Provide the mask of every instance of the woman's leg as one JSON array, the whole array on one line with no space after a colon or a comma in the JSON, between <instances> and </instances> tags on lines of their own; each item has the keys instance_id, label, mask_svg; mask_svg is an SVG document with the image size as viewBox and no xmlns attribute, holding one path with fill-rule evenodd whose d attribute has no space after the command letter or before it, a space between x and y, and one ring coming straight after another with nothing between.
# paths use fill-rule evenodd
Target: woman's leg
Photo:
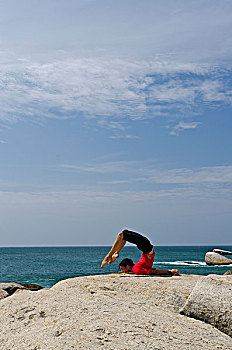
<instances>
[{"instance_id":1,"label":"woman's leg","mask_svg":"<svg viewBox=\"0 0 232 350\"><path fill-rule=\"evenodd\" d=\"M113 245L110 251L103 260L101 266L102 267L104 267L107 263L111 264L112 263L118 258L119 254L119 253L122 249L126 243L123 236L123 232L120 232L117 237L116 240Z\"/></svg>"},{"instance_id":2,"label":"woman's leg","mask_svg":"<svg viewBox=\"0 0 232 350\"><path fill-rule=\"evenodd\" d=\"M153 268L150 273L152 275L163 275L172 276L174 275L179 276L178 270L176 269L169 270L161 269L157 269Z\"/></svg>"},{"instance_id":3,"label":"woman's leg","mask_svg":"<svg viewBox=\"0 0 232 350\"><path fill-rule=\"evenodd\" d=\"M124 231L123 229L124 240L126 240L128 242L135 244L139 250L143 252L145 254L151 254L155 251L153 251L153 247L148 238L136 232L135 232L125 229Z\"/></svg>"}]
</instances>

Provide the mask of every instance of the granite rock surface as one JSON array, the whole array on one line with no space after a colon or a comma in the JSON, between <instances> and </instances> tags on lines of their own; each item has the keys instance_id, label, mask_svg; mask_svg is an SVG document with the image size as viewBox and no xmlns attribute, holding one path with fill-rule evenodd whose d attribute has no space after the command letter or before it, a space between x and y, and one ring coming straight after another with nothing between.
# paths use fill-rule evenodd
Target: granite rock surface
<instances>
[{"instance_id":1,"label":"granite rock surface","mask_svg":"<svg viewBox=\"0 0 232 350\"><path fill-rule=\"evenodd\" d=\"M0 339L0 350L7 350L56 350L84 349L129 350L200 350L204 349L213 350L232 350L232 338L210 325L200 321L179 314L180 309L185 305L186 301L200 277L194 276L154 277L135 277L113 274L111 275L80 277L61 281L50 289L45 289L35 292L22 290L0 301L0 322L1 326Z\"/></svg>"},{"instance_id":2,"label":"granite rock surface","mask_svg":"<svg viewBox=\"0 0 232 350\"><path fill-rule=\"evenodd\" d=\"M232 337L232 276L227 276L209 275L209 276L201 278L197 283L182 310L181 309L181 313L185 315L205 322L210 324Z\"/></svg>"}]
</instances>

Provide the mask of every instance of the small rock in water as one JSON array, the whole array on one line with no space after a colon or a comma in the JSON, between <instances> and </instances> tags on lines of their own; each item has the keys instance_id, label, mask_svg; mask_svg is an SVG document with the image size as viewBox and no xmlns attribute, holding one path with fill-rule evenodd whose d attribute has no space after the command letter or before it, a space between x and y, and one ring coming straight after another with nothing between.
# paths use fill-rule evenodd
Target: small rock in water
<instances>
[{"instance_id":1,"label":"small rock in water","mask_svg":"<svg viewBox=\"0 0 232 350\"><path fill-rule=\"evenodd\" d=\"M232 263L232 259L230 259L220 254L213 252L207 252L205 256L205 261L207 265L228 265Z\"/></svg>"}]
</instances>

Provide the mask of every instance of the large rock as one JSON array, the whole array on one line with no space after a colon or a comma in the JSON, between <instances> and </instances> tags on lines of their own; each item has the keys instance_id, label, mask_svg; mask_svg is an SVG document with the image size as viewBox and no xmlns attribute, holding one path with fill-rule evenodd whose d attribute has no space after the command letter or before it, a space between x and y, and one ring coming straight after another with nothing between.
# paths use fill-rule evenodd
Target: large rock
<instances>
[{"instance_id":1,"label":"large rock","mask_svg":"<svg viewBox=\"0 0 232 350\"><path fill-rule=\"evenodd\" d=\"M226 276L210 275L201 279L200 279L194 288L181 312L181 314L203 321L212 325L232 337L232 276Z\"/></svg>"},{"instance_id":2,"label":"large rock","mask_svg":"<svg viewBox=\"0 0 232 350\"><path fill-rule=\"evenodd\" d=\"M232 259L230 259L222 255L215 252L207 252L205 256L205 261L207 265L225 265L232 264Z\"/></svg>"},{"instance_id":3,"label":"large rock","mask_svg":"<svg viewBox=\"0 0 232 350\"><path fill-rule=\"evenodd\" d=\"M232 275L232 269L229 270L224 273L224 275Z\"/></svg>"},{"instance_id":4,"label":"large rock","mask_svg":"<svg viewBox=\"0 0 232 350\"><path fill-rule=\"evenodd\" d=\"M34 284L25 284L12 282L10 283L0 283L0 300L13 294L18 290L27 290L34 291L42 289L42 287L38 285Z\"/></svg>"},{"instance_id":5,"label":"large rock","mask_svg":"<svg viewBox=\"0 0 232 350\"><path fill-rule=\"evenodd\" d=\"M196 276L154 277L125 277L115 274L111 275L82 277L61 281L50 289L44 289L37 292L17 293L8 298L3 299L0 303L0 322L1 326L0 339L0 349L7 350L72 350L100 349L109 350L205 350L232 350L232 338L207 324L184 316L179 314L179 309L185 302L200 277Z\"/></svg>"}]
</instances>

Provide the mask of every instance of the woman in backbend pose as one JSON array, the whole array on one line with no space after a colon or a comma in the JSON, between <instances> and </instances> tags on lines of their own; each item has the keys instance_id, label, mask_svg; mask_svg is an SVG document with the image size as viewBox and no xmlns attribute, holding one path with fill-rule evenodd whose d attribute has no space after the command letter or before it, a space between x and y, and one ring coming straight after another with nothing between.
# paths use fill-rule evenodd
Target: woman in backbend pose
<instances>
[{"instance_id":1,"label":"woman in backbend pose","mask_svg":"<svg viewBox=\"0 0 232 350\"><path fill-rule=\"evenodd\" d=\"M117 238L110 251L106 256L102 262L101 267L104 267L107 263L110 264L114 262L119 256L119 253L127 242L133 243L133 244L137 245L138 249L142 251L142 256L140 260L135 264L134 264L132 260L127 258L123 259L119 264L120 269L124 273L133 272L137 275L168 275L170 276L175 275L179 275L178 271L177 269L169 270L157 270L156 268L152 268L153 262L154 262L155 254L153 247L148 239L140 234L135 232L131 231L125 229L118 234Z\"/></svg>"}]
</instances>

